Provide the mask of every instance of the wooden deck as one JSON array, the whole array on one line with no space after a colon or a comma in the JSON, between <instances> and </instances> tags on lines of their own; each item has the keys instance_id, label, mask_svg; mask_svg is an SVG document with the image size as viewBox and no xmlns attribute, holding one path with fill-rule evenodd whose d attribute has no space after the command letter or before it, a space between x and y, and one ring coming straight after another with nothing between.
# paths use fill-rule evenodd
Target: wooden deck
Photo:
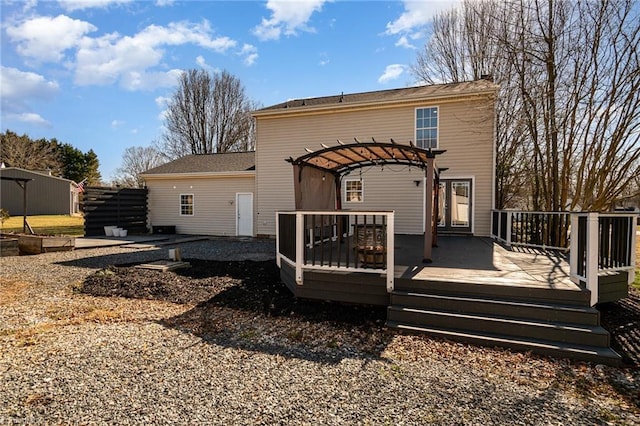
<instances>
[{"instance_id":1,"label":"wooden deck","mask_svg":"<svg viewBox=\"0 0 640 426\"><path fill-rule=\"evenodd\" d=\"M569 279L569 265L563 253L545 252L537 250L527 250L511 251L487 238L459 236L439 236L438 247L434 248L432 262L428 264L421 263L422 238L416 236L396 235L396 277L401 280L440 281L542 288L572 291L583 291Z\"/></svg>"},{"instance_id":2,"label":"wooden deck","mask_svg":"<svg viewBox=\"0 0 640 426\"><path fill-rule=\"evenodd\" d=\"M439 236L438 245L433 251L432 263L422 263L422 236L395 235L395 283L393 292L387 292L385 274L375 273L320 270L304 270L302 285L295 282L295 270L290 264L282 263L281 274L283 281L297 297L353 303L383 305L388 306L387 326L405 331L427 333L431 335L483 345L500 346L616 365L620 357L609 348L609 333L600 326L599 312L590 305L590 292L571 281L569 265L564 254L530 249L510 250L486 238L458 236ZM625 273L602 278L621 288L627 278Z\"/></svg>"}]
</instances>

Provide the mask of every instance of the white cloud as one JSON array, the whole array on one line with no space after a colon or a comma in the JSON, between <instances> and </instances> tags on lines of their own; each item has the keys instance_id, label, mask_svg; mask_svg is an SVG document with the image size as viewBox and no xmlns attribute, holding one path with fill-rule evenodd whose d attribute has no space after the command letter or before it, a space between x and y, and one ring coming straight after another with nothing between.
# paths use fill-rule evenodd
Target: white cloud
<instances>
[{"instance_id":1,"label":"white cloud","mask_svg":"<svg viewBox=\"0 0 640 426\"><path fill-rule=\"evenodd\" d=\"M28 12L37 6L37 0L27 0L25 1L24 2L23 9L22 11L26 13L27 12Z\"/></svg>"},{"instance_id":2,"label":"white cloud","mask_svg":"<svg viewBox=\"0 0 640 426\"><path fill-rule=\"evenodd\" d=\"M172 98L162 96L158 96L154 100L157 106L161 108L165 108L170 100Z\"/></svg>"},{"instance_id":3,"label":"white cloud","mask_svg":"<svg viewBox=\"0 0 640 426\"><path fill-rule=\"evenodd\" d=\"M202 69L206 70L211 73L217 73L221 71L220 69L212 66L207 63L205 58L203 56L199 55L200 56L197 56L195 61L197 65L201 67Z\"/></svg>"},{"instance_id":4,"label":"white cloud","mask_svg":"<svg viewBox=\"0 0 640 426\"><path fill-rule=\"evenodd\" d=\"M121 36L116 33L93 39L85 37L81 43L77 53L76 83L80 85L107 84L120 80L122 86L130 90L149 89L160 86L173 85L180 71L175 69L168 72L148 72L147 69L160 65L165 52L162 47L189 44L193 44L222 53L235 46L236 42L227 37L212 37L209 23L205 21L199 24L185 22L171 23L167 27L152 25L133 36Z\"/></svg>"},{"instance_id":5,"label":"white cloud","mask_svg":"<svg viewBox=\"0 0 640 426\"><path fill-rule=\"evenodd\" d=\"M105 8L113 5L127 4L133 0L58 0L59 5L64 9L69 12L77 10L82 10L92 8Z\"/></svg>"},{"instance_id":6,"label":"white cloud","mask_svg":"<svg viewBox=\"0 0 640 426\"><path fill-rule=\"evenodd\" d=\"M111 126L113 129L117 129L121 127L125 124L125 121L119 120L114 120L111 122Z\"/></svg>"},{"instance_id":7,"label":"white cloud","mask_svg":"<svg viewBox=\"0 0 640 426\"><path fill-rule=\"evenodd\" d=\"M457 0L405 1L404 2L404 11L399 18L392 22L389 22L386 27L386 34L392 35L406 33L411 33L416 31L427 25L436 13L449 9L457 5L461 1Z\"/></svg>"},{"instance_id":8,"label":"white cloud","mask_svg":"<svg viewBox=\"0 0 640 426\"><path fill-rule=\"evenodd\" d=\"M416 47L410 43L407 36L401 36L395 44L396 47L401 47L411 49L416 49Z\"/></svg>"},{"instance_id":9,"label":"white cloud","mask_svg":"<svg viewBox=\"0 0 640 426\"><path fill-rule=\"evenodd\" d=\"M120 81L122 87L127 90L131 91L146 90L150 91L160 87L172 87L176 85L184 70L177 69L173 69L166 72L142 72L132 71L122 75Z\"/></svg>"},{"instance_id":10,"label":"white cloud","mask_svg":"<svg viewBox=\"0 0 640 426\"><path fill-rule=\"evenodd\" d=\"M206 61L203 56L200 55L196 57L196 63L200 66L204 68L208 66L206 63Z\"/></svg>"},{"instance_id":11,"label":"white cloud","mask_svg":"<svg viewBox=\"0 0 640 426\"><path fill-rule=\"evenodd\" d=\"M51 123L43 118L37 113L23 113L19 114L8 114L7 118L17 121L31 124L43 127L51 127Z\"/></svg>"},{"instance_id":12,"label":"white cloud","mask_svg":"<svg viewBox=\"0 0 640 426\"><path fill-rule=\"evenodd\" d=\"M175 0L156 0L156 6L160 7L164 7L173 6L173 5L175 2Z\"/></svg>"},{"instance_id":13,"label":"white cloud","mask_svg":"<svg viewBox=\"0 0 640 426\"><path fill-rule=\"evenodd\" d=\"M407 67L401 64L391 64L386 67L384 73L379 77L378 82L383 84L397 79L404 73Z\"/></svg>"},{"instance_id":14,"label":"white cloud","mask_svg":"<svg viewBox=\"0 0 640 426\"><path fill-rule=\"evenodd\" d=\"M251 66L255 63L258 58L257 48L250 44L245 43L242 48L238 54L245 57L243 61L246 66Z\"/></svg>"},{"instance_id":15,"label":"white cloud","mask_svg":"<svg viewBox=\"0 0 640 426\"><path fill-rule=\"evenodd\" d=\"M269 19L263 18L260 24L253 29L253 33L261 40L277 40L284 32L284 35L296 35L298 31L314 32L315 30L307 25L313 13L320 11L327 0L306 0L302 1L280 0L268 0L266 6L271 12L271 16Z\"/></svg>"},{"instance_id":16,"label":"white cloud","mask_svg":"<svg viewBox=\"0 0 640 426\"><path fill-rule=\"evenodd\" d=\"M47 101L52 99L60 90L58 83L54 81L48 81L42 76L38 74L30 72L24 72L14 68L0 66L0 87L1 111L3 118L29 123L41 126L50 126L50 123L38 114L31 111L30 101Z\"/></svg>"},{"instance_id":17,"label":"white cloud","mask_svg":"<svg viewBox=\"0 0 640 426\"><path fill-rule=\"evenodd\" d=\"M21 55L42 62L56 62L64 59L64 52L77 46L86 34L98 30L95 26L87 22L70 18L64 15L60 15L54 18L50 17L38 17L23 22L16 26L8 26L6 31L10 39L17 44L17 52Z\"/></svg>"},{"instance_id":18,"label":"white cloud","mask_svg":"<svg viewBox=\"0 0 640 426\"><path fill-rule=\"evenodd\" d=\"M10 120L22 122L45 127L50 127L51 123L38 114L31 110L30 101L44 101L51 100L60 90L58 83L54 81L48 81L42 76L38 74L30 72L24 72L14 68L8 67L0 66L0 93L1 105L0 109L3 120Z\"/></svg>"},{"instance_id":19,"label":"white cloud","mask_svg":"<svg viewBox=\"0 0 640 426\"><path fill-rule=\"evenodd\" d=\"M57 82L53 81L48 81L42 76L38 74L30 72L24 72L14 68L1 66L0 69L0 93L3 101L8 100L15 102L21 99L32 99L49 100L59 92L59 86Z\"/></svg>"}]
</instances>

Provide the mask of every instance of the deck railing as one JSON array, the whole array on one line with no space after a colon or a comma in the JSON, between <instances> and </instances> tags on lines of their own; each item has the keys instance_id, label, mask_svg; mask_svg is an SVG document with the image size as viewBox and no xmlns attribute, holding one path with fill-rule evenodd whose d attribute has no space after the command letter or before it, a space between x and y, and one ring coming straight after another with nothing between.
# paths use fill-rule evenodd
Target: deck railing
<instances>
[{"instance_id":1,"label":"deck railing","mask_svg":"<svg viewBox=\"0 0 640 426\"><path fill-rule=\"evenodd\" d=\"M570 224L570 212L535 212L512 210L493 210L492 215L492 237L502 242L508 246L518 246L557 250L567 250L569 246L568 231Z\"/></svg>"},{"instance_id":2,"label":"deck railing","mask_svg":"<svg viewBox=\"0 0 640 426\"><path fill-rule=\"evenodd\" d=\"M622 213L614 213L602 214L601 213L573 213L571 220L573 227L571 237L570 260L571 278L574 282L583 283L591 293L591 305L598 303L599 286L598 275L609 272L627 271L629 283L633 282L635 274L636 214Z\"/></svg>"},{"instance_id":3,"label":"deck railing","mask_svg":"<svg viewBox=\"0 0 640 426\"><path fill-rule=\"evenodd\" d=\"M296 283L303 286L303 270L321 270L385 274L388 292L393 291L394 281L394 212L354 211L293 211L293 212L276 212L276 250L278 267L284 261L295 267Z\"/></svg>"}]
</instances>

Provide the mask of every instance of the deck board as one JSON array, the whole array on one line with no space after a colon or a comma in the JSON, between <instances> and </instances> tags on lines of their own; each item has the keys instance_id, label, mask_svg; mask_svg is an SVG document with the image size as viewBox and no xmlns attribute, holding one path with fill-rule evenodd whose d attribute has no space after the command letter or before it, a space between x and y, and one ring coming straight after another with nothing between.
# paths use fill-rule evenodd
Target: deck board
<instances>
[{"instance_id":1,"label":"deck board","mask_svg":"<svg viewBox=\"0 0 640 426\"><path fill-rule=\"evenodd\" d=\"M581 291L580 287L570 280L568 261L561 255L541 252L529 253L510 251L487 238L452 236L439 237L438 247L434 248L432 262L426 264L421 262L422 240L420 236L396 235L396 265L395 274L396 278L427 281L440 281L544 288L574 291Z\"/></svg>"}]
</instances>

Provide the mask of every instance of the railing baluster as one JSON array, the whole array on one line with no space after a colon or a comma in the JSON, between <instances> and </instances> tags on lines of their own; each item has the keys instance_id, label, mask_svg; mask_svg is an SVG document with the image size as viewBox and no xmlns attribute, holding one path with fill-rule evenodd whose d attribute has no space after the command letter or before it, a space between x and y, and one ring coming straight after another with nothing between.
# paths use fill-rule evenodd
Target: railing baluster
<instances>
[{"instance_id":1,"label":"railing baluster","mask_svg":"<svg viewBox=\"0 0 640 426\"><path fill-rule=\"evenodd\" d=\"M315 242L316 236L315 237L316 227L316 217L315 215L311 215L311 226L309 235L311 247L312 262L311 260L312 265L315 265L316 259L316 246ZM307 214L304 218L308 218ZM306 226L305 229L307 229Z\"/></svg>"}]
</instances>

